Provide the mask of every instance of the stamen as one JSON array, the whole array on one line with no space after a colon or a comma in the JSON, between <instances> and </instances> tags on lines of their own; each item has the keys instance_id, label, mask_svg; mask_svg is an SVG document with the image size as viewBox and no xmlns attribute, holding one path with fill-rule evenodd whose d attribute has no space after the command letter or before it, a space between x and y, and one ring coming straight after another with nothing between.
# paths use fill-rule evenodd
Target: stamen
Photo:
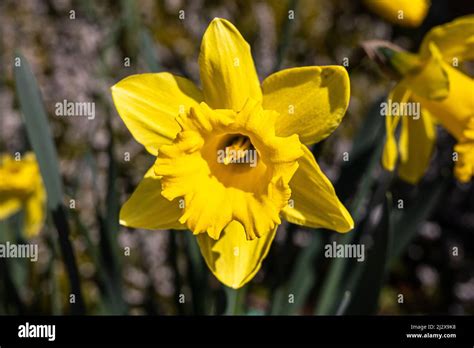
<instances>
[{"instance_id":1,"label":"stamen","mask_svg":"<svg viewBox=\"0 0 474 348\"><path fill-rule=\"evenodd\" d=\"M226 165L233 163L242 163L244 158L248 157L249 151L253 149L253 146L250 140L247 136L238 135L238 136L233 137L225 148L225 156L223 162Z\"/></svg>"}]
</instances>

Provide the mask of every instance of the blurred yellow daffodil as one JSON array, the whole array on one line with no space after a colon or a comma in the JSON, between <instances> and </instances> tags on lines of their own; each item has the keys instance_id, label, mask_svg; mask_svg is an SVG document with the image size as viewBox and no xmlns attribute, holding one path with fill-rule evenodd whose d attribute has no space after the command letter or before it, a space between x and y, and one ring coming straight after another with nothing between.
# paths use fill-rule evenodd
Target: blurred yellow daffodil
<instances>
[{"instance_id":1,"label":"blurred yellow daffodil","mask_svg":"<svg viewBox=\"0 0 474 348\"><path fill-rule=\"evenodd\" d=\"M424 174L429 164L436 135L435 122L440 124L458 140L453 158L455 162L455 177L462 182L469 182L474 174L474 80L456 68L461 61L474 59L474 16L466 16L444 25L433 28L424 38L418 54L413 54L403 51L387 51L391 67L402 77L388 96L390 103L401 104L409 101L421 104L421 118L415 118L398 115L386 118L386 128L387 136L382 159L383 166L389 170L394 170L398 155L400 155L399 176L407 182L417 183ZM397 151L395 133L400 120L402 127Z\"/></svg>"},{"instance_id":2,"label":"blurred yellow daffodil","mask_svg":"<svg viewBox=\"0 0 474 348\"><path fill-rule=\"evenodd\" d=\"M28 237L32 237L39 233L44 223L45 215L46 193L40 173L38 164L33 153L27 153L17 160L11 156L6 154L0 155L0 219L4 219L24 209L25 217L25 230Z\"/></svg>"},{"instance_id":3,"label":"blurred yellow daffodil","mask_svg":"<svg viewBox=\"0 0 474 348\"><path fill-rule=\"evenodd\" d=\"M195 86L190 80L167 73L144 74L127 77L112 87L113 100L122 119L136 139L158 159L120 211L120 223L126 226L149 229L190 229L197 237L199 246L209 268L220 281L230 287L239 288L254 277L267 253L282 217L291 222L312 227L322 227L345 233L353 228L353 220L337 196L331 183L321 170L307 146L326 138L340 123L348 105L349 97L349 78L344 68L336 66L294 68L281 71L270 76L260 85L248 44L234 26L226 20L216 18L210 24L203 37L199 61L202 90Z\"/></svg>"},{"instance_id":4,"label":"blurred yellow daffodil","mask_svg":"<svg viewBox=\"0 0 474 348\"><path fill-rule=\"evenodd\" d=\"M365 5L374 13L393 24L406 27L417 27L422 23L428 12L431 2L428 0L364 0Z\"/></svg>"}]
</instances>

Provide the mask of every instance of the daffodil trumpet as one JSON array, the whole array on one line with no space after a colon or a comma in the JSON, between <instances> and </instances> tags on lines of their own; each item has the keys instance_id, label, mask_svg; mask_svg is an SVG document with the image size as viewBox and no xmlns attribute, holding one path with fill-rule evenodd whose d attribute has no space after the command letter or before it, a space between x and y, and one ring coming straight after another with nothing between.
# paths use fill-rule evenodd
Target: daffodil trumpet
<instances>
[{"instance_id":1,"label":"daffodil trumpet","mask_svg":"<svg viewBox=\"0 0 474 348\"><path fill-rule=\"evenodd\" d=\"M419 103L421 110L420 119L410 118L403 118L398 115L390 115L386 119L386 140L382 160L384 168L391 171L395 169L398 158L399 160L398 173L401 178L410 183L415 184L422 178L426 171L430 161L436 137L435 125L440 123L456 140L453 155L455 177L461 182L469 182L474 174L474 80L460 69L461 62L474 59L474 16L470 15L457 19L452 22L432 28L422 41L418 54L411 53L379 41L365 43L363 46L370 57L383 66L384 71L390 71L390 76L397 76L397 83L388 95L388 101L397 104L409 102ZM401 132L397 143L396 130L401 124Z\"/></svg>"},{"instance_id":2,"label":"daffodil trumpet","mask_svg":"<svg viewBox=\"0 0 474 348\"><path fill-rule=\"evenodd\" d=\"M353 228L353 219L339 200L331 183L320 169L308 146L326 138L341 122L349 102L349 79L346 71L342 66L306 67L283 70L268 77L260 84L254 65L249 46L236 28L227 20L216 18L210 24L203 37L199 58L201 89L188 79L167 73L141 74L127 77L112 87L113 100L120 116L132 134L156 160L134 192L120 210L120 223L125 226L148 229L189 229L196 236L202 254L209 268L222 283L233 288L240 288L254 277L267 254L277 229L283 218L290 222L311 227L322 227L340 232L347 232Z\"/></svg>"}]
</instances>

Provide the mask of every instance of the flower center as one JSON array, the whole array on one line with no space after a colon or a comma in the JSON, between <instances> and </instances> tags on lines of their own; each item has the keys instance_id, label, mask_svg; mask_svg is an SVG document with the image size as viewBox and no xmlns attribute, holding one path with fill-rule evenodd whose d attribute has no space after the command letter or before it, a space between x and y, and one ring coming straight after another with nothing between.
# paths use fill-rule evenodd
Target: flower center
<instances>
[{"instance_id":1,"label":"flower center","mask_svg":"<svg viewBox=\"0 0 474 348\"><path fill-rule=\"evenodd\" d=\"M230 135L230 139L225 143L224 148L219 150L218 154L222 154L222 162L226 165L237 163L238 164L255 164L257 155L256 149L254 147L249 137L242 135Z\"/></svg>"},{"instance_id":2,"label":"flower center","mask_svg":"<svg viewBox=\"0 0 474 348\"><path fill-rule=\"evenodd\" d=\"M250 136L239 133L228 133L224 130L223 132L216 130L213 134L209 134L201 150L202 157L206 162L211 176L218 180L218 182L227 188L233 188L248 192L255 192L259 190L258 184L269 180L270 173L260 154L258 149L254 146Z\"/></svg>"},{"instance_id":3,"label":"flower center","mask_svg":"<svg viewBox=\"0 0 474 348\"><path fill-rule=\"evenodd\" d=\"M282 138L275 135L274 121L276 116L274 112L263 110L260 103L250 100L240 112L229 110L213 110L203 103L186 114L178 116L177 120L182 128L172 145L165 145L160 148L155 166L155 174L162 177L162 195L169 200L184 196L184 213L180 219L180 223L185 223L195 234L207 232L213 239L218 239L223 229L232 221L237 221L243 225L248 239L254 239L268 232L281 223L279 213L287 203L291 192L288 183L298 167L297 160L303 153L297 136Z\"/></svg>"}]
</instances>

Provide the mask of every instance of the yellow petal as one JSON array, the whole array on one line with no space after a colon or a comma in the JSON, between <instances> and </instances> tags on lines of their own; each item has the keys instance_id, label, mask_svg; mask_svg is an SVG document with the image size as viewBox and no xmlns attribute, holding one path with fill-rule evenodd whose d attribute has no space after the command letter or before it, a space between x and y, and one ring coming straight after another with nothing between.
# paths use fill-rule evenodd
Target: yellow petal
<instances>
[{"instance_id":1,"label":"yellow petal","mask_svg":"<svg viewBox=\"0 0 474 348\"><path fill-rule=\"evenodd\" d=\"M431 54L429 58L425 63L422 69L406 75L403 82L417 95L430 100L441 100L447 97L449 93L450 84L444 61L438 49L434 44L430 44L430 50Z\"/></svg>"},{"instance_id":2,"label":"yellow petal","mask_svg":"<svg viewBox=\"0 0 474 348\"><path fill-rule=\"evenodd\" d=\"M431 2L427 0L365 0L364 2L369 9L386 20L394 24L407 27L417 27L422 23L427 14Z\"/></svg>"},{"instance_id":3,"label":"yellow petal","mask_svg":"<svg viewBox=\"0 0 474 348\"><path fill-rule=\"evenodd\" d=\"M450 82L450 88L448 97L439 101L426 99L415 94L411 97L421 104L423 108L430 112L433 117L452 135L459 141L454 150L459 157L455 163L455 168L454 172L457 179L463 182L469 181L474 171L474 113L474 80L465 74L446 63L443 63Z\"/></svg>"},{"instance_id":4,"label":"yellow petal","mask_svg":"<svg viewBox=\"0 0 474 348\"><path fill-rule=\"evenodd\" d=\"M470 128L469 124L471 119L474 115L474 79L465 74L446 63L443 63L444 68L448 75L450 86L448 97L439 101L427 99L417 95L413 94L412 98L416 101L421 103L422 107L430 112L432 116L438 120L446 130L452 134L459 141L463 140L465 130Z\"/></svg>"},{"instance_id":5,"label":"yellow petal","mask_svg":"<svg viewBox=\"0 0 474 348\"><path fill-rule=\"evenodd\" d=\"M396 165L398 154L395 133L401 116L392 114L392 110L391 105L394 103L403 103L407 102L410 95L409 91L405 88L403 83L398 83L389 94L387 101L387 114L385 115L386 133L386 137L382 157L382 165L386 170L393 171Z\"/></svg>"},{"instance_id":6,"label":"yellow petal","mask_svg":"<svg viewBox=\"0 0 474 348\"><path fill-rule=\"evenodd\" d=\"M199 58L200 74L205 101L211 108L218 109L232 109L239 112L249 97L259 101L261 100L261 92L260 85L251 54L249 45L242 36L235 26L225 19L215 18L210 24L203 36Z\"/></svg>"},{"instance_id":7,"label":"yellow petal","mask_svg":"<svg viewBox=\"0 0 474 348\"><path fill-rule=\"evenodd\" d=\"M350 97L350 84L347 72L342 66L328 66L318 67L314 66L288 69L280 71L267 77L262 84L264 109L275 110L280 114L276 122L276 135L281 136L287 136L298 133L301 142L308 144L319 142L333 132L342 120L348 105Z\"/></svg>"},{"instance_id":8,"label":"yellow petal","mask_svg":"<svg viewBox=\"0 0 474 348\"><path fill-rule=\"evenodd\" d=\"M0 155L0 219L7 218L20 210L24 209L25 219L25 228L27 236L32 236L38 233L44 224L45 216L46 194L37 161L33 153L29 152L23 155L20 161L8 155Z\"/></svg>"},{"instance_id":9,"label":"yellow petal","mask_svg":"<svg viewBox=\"0 0 474 348\"><path fill-rule=\"evenodd\" d=\"M170 202L161 195L162 190L160 178L155 175L153 167L151 167L146 174L132 195L121 208L120 215L120 224L124 226L147 229L186 229L183 225L179 224L178 220L184 211L180 208L178 199L174 200Z\"/></svg>"},{"instance_id":10,"label":"yellow petal","mask_svg":"<svg viewBox=\"0 0 474 348\"><path fill-rule=\"evenodd\" d=\"M431 119L431 115L424 109L420 118L416 119L409 117L403 117L402 131L400 137L400 152L406 154L402 158L399 166L398 173L400 178L412 184L416 184L425 173L430 161L436 137L435 128Z\"/></svg>"},{"instance_id":11,"label":"yellow petal","mask_svg":"<svg viewBox=\"0 0 474 348\"><path fill-rule=\"evenodd\" d=\"M458 154L458 158L455 164L454 172L456 179L463 183L466 183L470 181L474 175L474 140L471 139L470 141L466 139L467 141L460 142L454 146L454 151Z\"/></svg>"},{"instance_id":12,"label":"yellow petal","mask_svg":"<svg viewBox=\"0 0 474 348\"><path fill-rule=\"evenodd\" d=\"M169 143L173 140L180 128L175 119L178 114L187 112L191 106L198 105L202 100L201 92L192 82L187 79L167 73L153 73L128 76L112 87L112 94L115 106L127 127L138 142L144 145L151 154L156 155L160 145Z\"/></svg>"},{"instance_id":13,"label":"yellow petal","mask_svg":"<svg viewBox=\"0 0 474 348\"><path fill-rule=\"evenodd\" d=\"M205 233L197 235L198 243L202 254L209 268L219 281L228 286L236 289L241 287L251 280L259 270L263 260L266 256L276 233L276 228L259 238L247 241L245 232L240 222L232 221L224 230L218 240L214 240Z\"/></svg>"},{"instance_id":14,"label":"yellow petal","mask_svg":"<svg viewBox=\"0 0 474 348\"><path fill-rule=\"evenodd\" d=\"M385 117L386 131L386 138L383 150L382 159L382 166L387 170L392 172L395 168L396 164L398 155L397 146L395 138L395 132L400 119L399 115L392 117Z\"/></svg>"},{"instance_id":15,"label":"yellow petal","mask_svg":"<svg viewBox=\"0 0 474 348\"><path fill-rule=\"evenodd\" d=\"M430 30L424 38L420 48L420 54L426 58L430 55L429 44L435 44L441 52L444 59L448 64L452 64L456 62L452 59L456 58L458 62L465 60L470 60L474 59L474 15L468 15L470 16L465 16L443 25L437 26Z\"/></svg>"},{"instance_id":16,"label":"yellow petal","mask_svg":"<svg viewBox=\"0 0 474 348\"><path fill-rule=\"evenodd\" d=\"M24 210L25 208L25 229L27 237L32 237L38 234L43 226L45 221L46 213L45 215L46 201L46 193L42 181L38 181L37 186L32 194L28 198L25 203Z\"/></svg>"},{"instance_id":17,"label":"yellow petal","mask_svg":"<svg viewBox=\"0 0 474 348\"><path fill-rule=\"evenodd\" d=\"M14 214L20 210L22 205L20 199L12 197L6 197L0 196L0 220L1 220L5 219Z\"/></svg>"},{"instance_id":18,"label":"yellow petal","mask_svg":"<svg viewBox=\"0 0 474 348\"><path fill-rule=\"evenodd\" d=\"M331 183L321 170L310 150L303 145L305 154L298 162L299 167L289 184L292 192L291 197L290 204L282 210L282 215L288 222L315 228L325 228L340 232L347 232L354 228L354 224L353 219L345 207L339 200Z\"/></svg>"}]
</instances>

